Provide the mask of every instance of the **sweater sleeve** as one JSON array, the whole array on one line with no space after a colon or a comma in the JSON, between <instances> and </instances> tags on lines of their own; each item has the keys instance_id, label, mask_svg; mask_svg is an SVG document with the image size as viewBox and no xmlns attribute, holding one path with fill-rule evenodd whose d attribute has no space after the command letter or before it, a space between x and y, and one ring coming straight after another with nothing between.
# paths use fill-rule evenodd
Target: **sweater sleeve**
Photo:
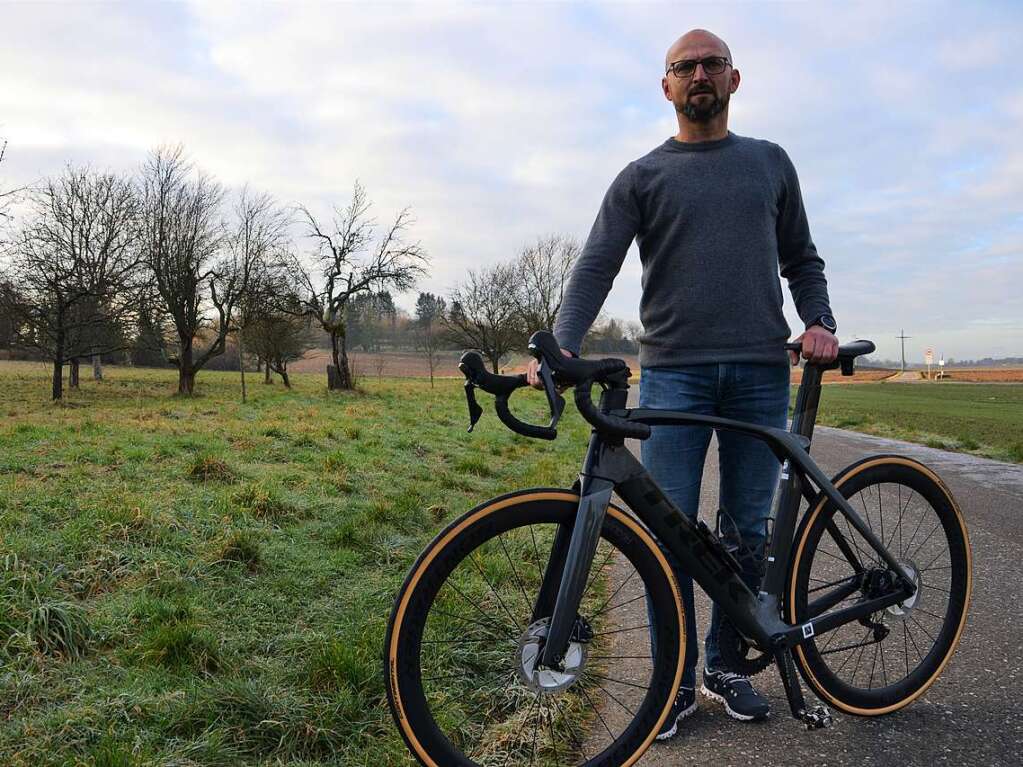
<instances>
[{"instance_id":1,"label":"sweater sleeve","mask_svg":"<svg viewBox=\"0 0 1023 767\"><path fill-rule=\"evenodd\" d=\"M776 229L780 271L781 276L787 280L798 314L806 326L823 313L831 314L823 260L819 255L811 238L796 171L786 152L779 147L783 184Z\"/></svg>"},{"instance_id":2,"label":"sweater sleeve","mask_svg":"<svg viewBox=\"0 0 1023 767\"><path fill-rule=\"evenodd\" d=\"M566 286L553 331L561 347L578 354L584 337L600 310L621 267L628 250L640 227L641 215L634 183L634 165L630 163L618 175L607 190L596 218L580 255L576 260Z\"/></svg>"}]
</instances>

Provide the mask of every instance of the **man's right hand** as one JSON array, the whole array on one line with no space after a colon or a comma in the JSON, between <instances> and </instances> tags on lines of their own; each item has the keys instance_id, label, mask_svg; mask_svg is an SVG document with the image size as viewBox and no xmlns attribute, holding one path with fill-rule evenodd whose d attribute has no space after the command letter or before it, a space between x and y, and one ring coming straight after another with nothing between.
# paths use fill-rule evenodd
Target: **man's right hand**
<instances>
[{"instance_id":1,"label":"man's right hand","mask_svg":"<svg viewBox=\"0 0 1023 767\"><path fill-rule=\"evenodd\" d=\"M543 385L538 374L539 360L533 358L529 360L526 373L527 381L533 388L542 389ZM569 351L563 348L560 350L564 356L571 358L574 355Z\"/></svg>"}]
</instances>

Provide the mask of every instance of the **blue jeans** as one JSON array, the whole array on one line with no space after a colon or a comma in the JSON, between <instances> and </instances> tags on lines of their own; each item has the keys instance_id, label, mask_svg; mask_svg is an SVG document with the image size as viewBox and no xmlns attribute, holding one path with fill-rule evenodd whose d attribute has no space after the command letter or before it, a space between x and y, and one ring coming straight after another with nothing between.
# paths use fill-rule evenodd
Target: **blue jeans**
<instances>
[{"instance_id":1,"label":"blue jeans","mask_svg":"<svg viewBox=\"0 0 1023 767\"><path fill-rule=\"evenodd\" d=\"M788 364L720 363L671 368L648 367L641 370L640 405L717 416L786 429L789 398L789 369ZM779 460L763 441L734 431L718 430L720 507L732 518L745 546L762 545L780 470ZM643 464L670 500L693 521L697 518L703 469L712 427L653 425L651 437L641 443ZM680 586L685 610L686 652L682 686L695 687L695 668L698 658L692 578L680 569L672 556ZM715 642L720 619L718 606L714 603L710 627L705 640L705 668L721 669L723 664Z\"/></svg>"}]
</instances>

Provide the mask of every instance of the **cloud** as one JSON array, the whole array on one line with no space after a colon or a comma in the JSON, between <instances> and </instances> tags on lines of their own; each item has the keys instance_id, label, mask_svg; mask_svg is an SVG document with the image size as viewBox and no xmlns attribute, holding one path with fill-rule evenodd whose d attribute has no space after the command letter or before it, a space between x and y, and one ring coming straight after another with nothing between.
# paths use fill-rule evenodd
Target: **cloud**
<instances>
[{"instance_id":1,"label":"cloud","mask_svg":"<svg viewBox=\"0 0 1023 767\"><path fill-rule=\"evenodd\" d=\"M983 356L987 348L1023 348L1023 310L1011 287L1023 284L1020 200L1023 196L1023 67L1012 54L1023 31L1023 13L1009 5L980 5L956 25L947 22L958 6L895 4L517 4L273 4L196 2L188 4L8 5L0 35L0 133L12 142L3 174L13 186L56 171L68 160L130 170L158 143L182 141L196 162L232 186L248 181L288 202L303 202L322 216L345 203L356 178L367 187L381 223L409 204L418 220L414 231L432 256L432 275L422 288L445 293L469 267L510 257L538 234L559 231L585 238L608 183L625 164L676 132L673 112L659 91L663 53L675 37L694 25L712 29L728 40L744 80L732 102L731 129L741 134L769 138L785 147L798 168L815 241L826 262L834 307L843 331L876 336L881 355L895 355L897 324L923 339L954 338L956 357ZM630 319L637 314L640 266L631 253L606 304L608 313ZM789 300L786 311L795 332L801 327Z\"/></svg>"}]
</instances>

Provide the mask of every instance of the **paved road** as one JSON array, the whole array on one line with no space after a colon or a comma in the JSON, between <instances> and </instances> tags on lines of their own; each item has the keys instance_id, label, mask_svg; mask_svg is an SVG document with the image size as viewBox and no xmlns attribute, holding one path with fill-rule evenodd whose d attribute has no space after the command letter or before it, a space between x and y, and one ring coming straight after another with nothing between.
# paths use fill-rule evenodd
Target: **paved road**
<instances>
[{"instance_id":1,"label":"paved road","mask_svg":"<svg viewBox=\"0 0 1023 767\"><path fill-rule=\"evenodd\" d=\"M912 455L936 470L948 484L968 520L974 559L974 586L969 619L957 652L939 680L922 698L893 716L869 719L836 714L836 724L826 731L809 732L789 714L782 687L773 668L756 677L759 688L771 699L772 715L764 724L742 724L727 717L720 706L700 697L701 708L693 718L685 720L678 737L665 744L655 743L639 763L643 767L690 765L736 766L810 764L817 766L852 765L1023 765L1023 516L1023 467L820 426L815 433L812 454L829 475L865 455L884 451ZM701 514L711 524L717 505L717 450L712 442L704 475ZM698 598L698 631L701 643L710 607L702 592Z\"/></svg>"}]
</instances>

